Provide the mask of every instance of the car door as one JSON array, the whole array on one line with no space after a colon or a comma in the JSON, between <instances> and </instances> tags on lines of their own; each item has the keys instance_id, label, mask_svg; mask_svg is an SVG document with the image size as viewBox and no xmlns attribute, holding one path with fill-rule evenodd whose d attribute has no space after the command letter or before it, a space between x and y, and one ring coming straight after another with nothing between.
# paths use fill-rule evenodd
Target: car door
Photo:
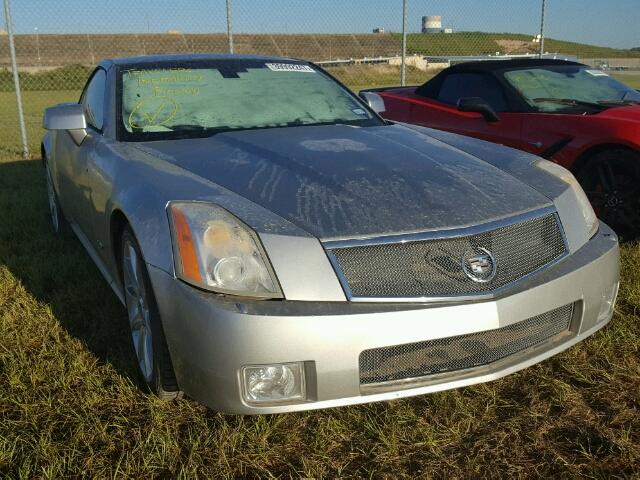
<instances>
[{"instance_id":1,"label":"car door","mask_svg":"<svg viewBox=\"0 0 640 480\"><path fill-rule=\"evenodd\" d=\"M523 113L522 144L521 148L529 152L546 158L550 158L558 152L574 138L576 134L574 126L577 122L574 115L567 114L549 113L539 112L541 113Z\"/></svg>"},{"instance_id":2,"label":"car door","mask_svg":"<svg viewBox=\"0 0 640 480\"><path fill-rule=\"evenodd\" d=\"M105 72L102 68L98 68L93 73L85 85L80 100L86 117L88 134L79 146L66 131L60 131L56 133L55 151L56 165L60 187L60 199L63 210L68 219L79 228L86 236L88 228L87 217L86 213L90 199L90 193L87 164L88 157L101 136L102 120L102 113L104 109L104 94L106 77Z\"/></svg>"},{"instance_id":3,"label":"car door","mask_svg":"<svg viewBox=\"0 0 640 480\"><path fill-rule=\"evenodd\" d=\"M79 149L79 162L84 169L83 182L83 195L80 215L83 232L95 250L99 252L102 247L97 240L95 228L96 224L94 202L94 182L96 158L100 153L104 140L103 129L105 116L106 86L107 75L104 69L98 68L93 75L81 97L88 128L88 135Z\"/></svg>"},{"instance_id":4,"label":"car door","mask_svg":"<svg viewBox=\"0 0 640 480\"><path fill-rule=\"evenodd\" d=\"M87 135L81 145L76 146L73 156L73 161L75 169L75 175L76 193L74 211L75 222L87 239L95 246L93 231L91 173L91 165L96 154L96 151L103 140L103 132L106 83L106 73L104 69L98 68L94 72L84 89L80 99L84 112L87 124Z\"/></svg>"},{"instance_id":5,"label":"car door","mask_svg":"<svg viewBox=\"0 0 640 480\"><path fill-rule=\"evenodd\" d=\"M484 72L472 73L449 73L442 81L436 98L426 98L421 102L417 102L412 105L410 115L410 123L414 123L482 139L514 147L519 147L521 140L521 117L517 114L509 112L510 105L501 85L492 75ZM498 114L500 120L493 122L487 121L481 114L473 112L463 112L457 109L458 99L466 97L479 97L485 100Z\"/></svg>"}]
</instances>

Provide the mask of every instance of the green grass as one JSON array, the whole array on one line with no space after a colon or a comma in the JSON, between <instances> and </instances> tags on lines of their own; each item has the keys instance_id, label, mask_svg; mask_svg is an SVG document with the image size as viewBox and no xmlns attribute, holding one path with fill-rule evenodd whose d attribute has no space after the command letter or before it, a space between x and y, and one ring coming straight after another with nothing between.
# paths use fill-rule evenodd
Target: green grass
<instances>
[{"instance_id":1,"label":"green grass","mask_svg":"<svg viewBox=\"0 0 640 480\"><path fill-rule=\"evenodd\" d=\"M630 73L626 73L622 74L612 74L613 77L632 87L632 88L640 90L640 74Z\"/></svg>"},{"instance_id":2,"label":"green grass","mask_svg":"<svg viewBox=\"0 0 640 480\"><path fill-rule=\"evenodd\" d=\"M492 383L403 400L316 412L246 418L217 414L190 400L167 404L144 392L136 377L128 341L125 312L75 238L54 236L49 228L42 168L37 160L17 161L17 135L2 134L0 160L0 477L15 478L87 477L92 478L349 477L404 478L427 477L503 477L588 478L636 477L640 471L640 323L636 312L640 307L640 246L628 245L623 248L620 297L612 324L586 341L564 353L531 368ZM24 98L34 134L42 106L77 97L77 92L33 92ZM0 113L14 109L11 97L1 97Z\"/></svg>"},{"instance_id":3,"label":"green grass","mask_svg":"<svg viewBox=\"0 0 640 480\"><path fill-rule=\"evenodd\" d=\"M22 91L46 91L69 90L81 90L93 68L89 66L77 65L69 65L59 68L35 73L19 72L19 78ZM0 91L14 91L13 77L10 71L3 68L0 72Z\"/></svg>"},{"instance_id":4,"label":"green grass","mask_svg":"<svg viewBox=\"0 0 640 480\"><path fill-rule=\"evenodd\" d=\"M426 34L416 33L408 35L407 44L407 52L412 53L437 56L446 55L470 55L493 54L497 52L504 52L504 48L498 44L496 40L514 40L531 42L531 35L508 33L464 32L456 32L449 34L440 33L432 34ZM581 58L613 58L640 57L640 51L628 49L618 49L545 38L545 51L576 55Z\"/></svg>"}]
</instances>

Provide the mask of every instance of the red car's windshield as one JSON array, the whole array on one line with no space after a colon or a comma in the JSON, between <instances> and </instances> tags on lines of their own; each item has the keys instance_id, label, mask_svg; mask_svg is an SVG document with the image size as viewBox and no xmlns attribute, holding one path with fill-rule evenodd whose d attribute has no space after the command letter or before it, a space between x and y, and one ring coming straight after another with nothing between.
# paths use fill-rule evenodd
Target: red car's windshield
<instances>
[{"instance_id":1,"label":"red car's windshield","mask_svg":"<svg viewBox=\"0 0 640 480\"><path fill-rule=\"evenodd\" d=\"M623 83L611 77L603 71L584 66L539 66L534 68L517 69L504 72L504 77L524 98L530 105L540 111L549 112L563 110L577 105L609 106L613 105L640 102L640 93L634 90Z\"/></svg>"}]
</instances>

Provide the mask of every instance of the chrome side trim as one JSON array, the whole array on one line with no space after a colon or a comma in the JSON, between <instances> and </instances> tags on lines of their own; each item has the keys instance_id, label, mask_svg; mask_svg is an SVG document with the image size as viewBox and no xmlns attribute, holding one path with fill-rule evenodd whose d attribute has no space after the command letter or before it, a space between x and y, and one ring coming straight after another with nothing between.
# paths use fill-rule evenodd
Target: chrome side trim
<instances>
[{"instance_id":1,"label":"chrome side trim","mask_svg":"<svg viewBox=\"0 0 640 480\"><path fill-rule=\"evenodd\" d=\"M569 250L566 235L559 216L555 208L551 206L530 212L475 226L443 230L422 232L403 235L394 235L348 240L329 241L323 242L323 246L332 265L348 300L354 302L386 303L391 302L440 303L489 300L518 285L542 271L552 267L569 255ZM405 243L430 240L464 237L482 233L544 216L554 214L565 248L565 253L553 261L531 272L508 284L489 292L472 295L452 295L441 297L360 297L354 296L347 279L332 249L398 243Z\"/></svg>"}]
</instances>

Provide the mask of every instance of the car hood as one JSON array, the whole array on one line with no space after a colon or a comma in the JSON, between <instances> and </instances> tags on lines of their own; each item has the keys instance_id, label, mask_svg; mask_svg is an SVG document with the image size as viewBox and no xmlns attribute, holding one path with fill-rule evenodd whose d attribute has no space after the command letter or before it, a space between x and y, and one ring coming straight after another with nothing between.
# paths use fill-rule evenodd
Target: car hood
<instances>
[{"instance_id":1,"label":"car hood","mask_svg":"<svg viewBox=\"0 0 640 480\"><path fill-rule=\"evenodd\" d=\"M640 105L630 105L628 106L616 107L607 109L598 114L598 117L609 118L617 120L621 120L634 121L640 124Z\"/></svg>"},{"instance_id":2,"label":"car hood","mask_svg":"<svg viewBox=\"0 0 640 480\"><path fill-rule=\"evenodd\" d=\"M533 210L551 204L547 197L498 168L427 135L399 125L360 128L342 125L262 129L222 133L206 138L140 143L138 147L236 193L269 210L321 239L338 239L452 228L478 224Z\"/></svg>"}]
</instances>

